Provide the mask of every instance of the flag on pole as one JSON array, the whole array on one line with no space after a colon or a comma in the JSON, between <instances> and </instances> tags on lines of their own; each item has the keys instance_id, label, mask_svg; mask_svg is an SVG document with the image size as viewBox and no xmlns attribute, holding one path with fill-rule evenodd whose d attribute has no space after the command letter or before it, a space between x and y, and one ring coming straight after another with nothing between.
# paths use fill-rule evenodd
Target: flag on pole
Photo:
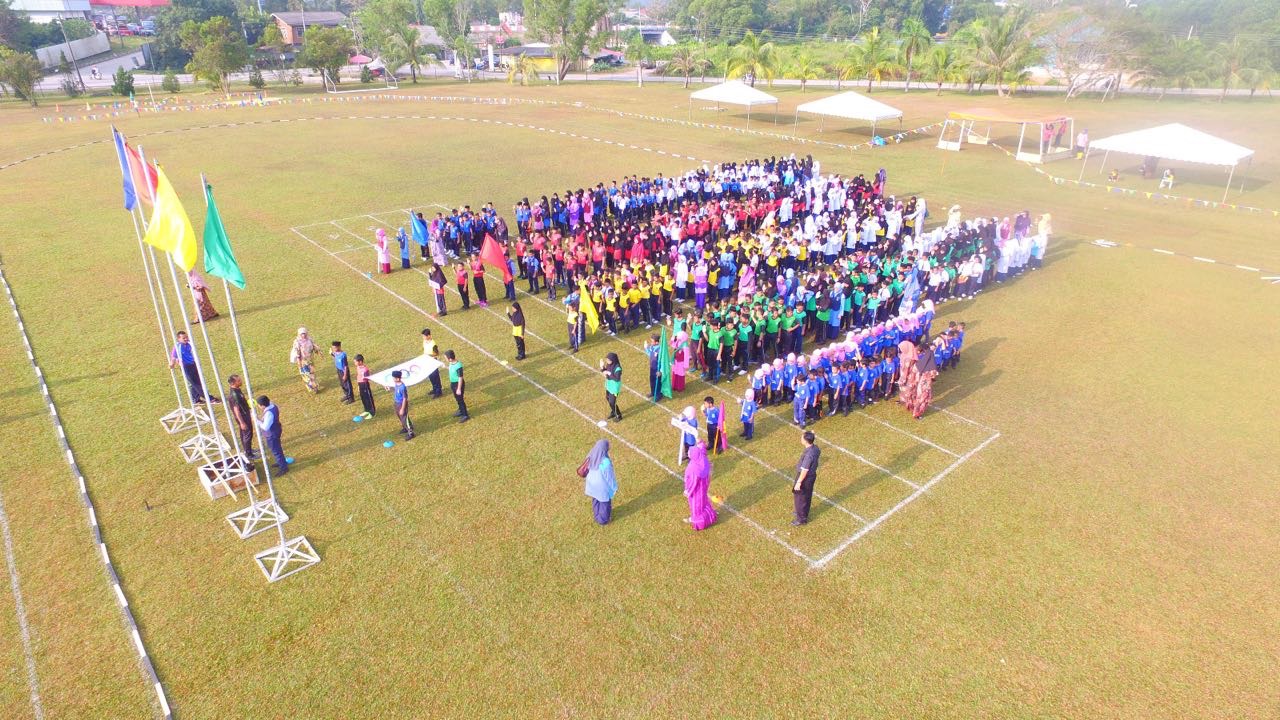
<instances>
[{"instance_id":1,"label":"flag on pole","mask_svg":"<svg viewBox=\"0 0 1280 720\"><path fill-rule=\"evenodd\" d=\"M718 451L723 452L728 449L726 429L725 424L726 412L723 400L719 406L718 431L719 446Z\"/></svg>"},{"instance_id":2,"label":"flag on pole","mask_svg":"<svg viewBox=\"0 0 1280 720\"><path fill-rule=\"evenodd\" d=\"M424 220L420 218L411 211L409 211L411 222L411 228L413 240L421 246L426 246L428 241L428 229Z\"/></svg>"},{"instance_id":3,"label":"flag on pole","mask_svg":"<svg viewBox=\"0 0 1280 720\"><path fill-rule=\"evenodd\" d=\"M482 246L480 254L482 261L500 269L502 273L504 283L510 282L512 277L507 260L506 254L490 234L486 234Z\"/></svg>"},{"instance_id":4,"label":"flag on pole","mask_svg":"<svg viewBox=\"0 0 1280 720\"><path fill-rule=\"evenodd\" d=\"M189 272L195 266L197 253L195 235L189 218L174 190L161 169L155 168L157 180L155 204L147 232L143 239L147 243L170 254L176 264L185 272Z\"/></svg>"},{"instance_id":5,"label":"flag on pole","mask_svg":"<svg viewBox=\"0 0 1280 720\"><path fill-rule=\"evenodd\" d=\"M672 387L672 351L668 339L666 327L662 326L658 352L658 379L653 400L657 402L660 395L669 398L673 398Z\"/></svg>"},{"instance_id":6,"label":"flag on pole","mask_svg":"<svg viewBox=\"0 0 1280 720\"><path fill-rule=\"evenodd\" d=\"M204 252L204 267L207 274L221 278L242 290L245 288L245 279L232 251L225 229L213 197L211 186L205 183L205 194L207 207L203 238Z\"/></svg>"},{"instance_id":7,"label":"flag on pole","mask_svg":"<svg viewBox=\"0 0 1280 720\"><path fill-rule=\"evenodd\" d=\"M591 299L591 295L584 280L579 280L579 310L583 316L587 327L591 334L595 334L598 330L600 326L600 321L599 316L594 304Z\"/></svg>"},{"instance_id":8,"label":"flag on pole","mask_svg":"<svg viewBox=\"0 0 1280 720\"><path fill-rule=\"evenodd\" d=\"M121 169L124 200L124 209L131 212L137 204L137 191L134 185L123 138L113 126L112 135Z\"/></svg>"},{"instance_id":9,"label":"flag on pole","mask_svg":"<svg viewBox=\"0 0 1280 720\"><path fill-rule=\"evenodd\" d=\"M144 163L140 155L125 142L124 147L126 158L129 165L131 179L135 190L141 198L151 205L157 188L157 179L155 169Z\"/></svg>"}]
</instances>

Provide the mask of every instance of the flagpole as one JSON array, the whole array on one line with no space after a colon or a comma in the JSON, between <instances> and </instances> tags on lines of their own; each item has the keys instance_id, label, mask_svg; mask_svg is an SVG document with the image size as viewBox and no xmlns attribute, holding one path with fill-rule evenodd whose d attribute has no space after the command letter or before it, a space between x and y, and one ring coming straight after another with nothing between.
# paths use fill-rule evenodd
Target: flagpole
<instances>
[{"instance_id":1,"label":"flagpole","mask_svg":"<svg viewBox=\"0 0 1280 720\"><path fill-rule=\"evenodd\" d=\"M219 460L225 467L226 457L225 451L226 447L225 441L221 438L212 404L210 388L203 371L199 353L193 350L193 358L195 362L197 376L203 389L204 405L209 418L212 434L211 438L214 446L218 453ZM176 266L171 253L167 253L170 275L186 334L190 342L192 333L185 303L177 277ZM138 147L138 154L145 166L146 160L142 148ZM155 203L154 191L152 193L153 208ZM202 453L198 451L194 457L198 457Z\"/></svg>"},{"instance_id":2,"label":"flagpole","mask_svg":"<svg viewBox=\"0 0 1280 720\"><path fill-rule=\"evenodd\" d=\"M252 423L259 446L263 451L263 469L269 492L269 501L274 507L272 513L276 519L275 524L279 532L281 543L285 541L284 534L281 526L283 521L279 506L276 500L270 474L269 464L265 458L266 449L261 436L261 431L251 410L250 422ZM235 340L242 367L242 375L247 393L252 398L252 389L240 339L237 320L235 314L233 302L225 279L223 279L224 290L231 319L233 336ZM246 481L245 487L249 495L251 510L246 520L249 524L245 525L245 530L251 530L256 515L254 511L258 509L258 500L250 482ZM237 454L241 453L238 433L234 433L235 427L231 414L229 400L224 400L223 407L229 428L233 430L233 440ZM201 173L201 190L208 210L207 180L205 175ZM206 345L210 344L205 331ZM237 513L233 513L228 517L229 521ZM212 350L210 345L210 354L212 363ZM252 468L252 461L248 461L250 468ZM218 372L215 364L214 373Z\"/></svg>"},{"instance_id":3,"label":"flagpole","mask_svg":"<svg viewBox=\"0 0 1280 720\"><path fill-rule=\"evenodd\" d=\"M263 469L270 499L252 508L261 511L259 516L249 512L245 522L256 522L258 517L267 516L273 518L280 544L255 554L254 559L269 583L275 582L321 561L320 557L304 534L288 540L282 525L289 519L279 504L269 466L265 456L266 448L263 442L262 430L255 415L254 422L255 433L263 452ZM244 378L246 391L252 396L251 384L233 301L225 275L221 275L233 332ZM211 190L202 174L202 181L207 207L212 199ZM222 228L222 242L226 243L225 228ZM238 514L234 513L227 518L231 521Z\"/></svg>"}]
</instances>

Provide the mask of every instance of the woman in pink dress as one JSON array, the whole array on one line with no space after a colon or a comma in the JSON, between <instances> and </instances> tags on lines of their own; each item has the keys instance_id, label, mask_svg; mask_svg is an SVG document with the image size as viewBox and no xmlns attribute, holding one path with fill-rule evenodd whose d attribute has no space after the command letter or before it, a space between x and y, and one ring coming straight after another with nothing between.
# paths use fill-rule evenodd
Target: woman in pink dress
<instances>
[{"instance_id":1,"label":"woman in pink dress","mask_svg":"<svg viewBox=\"0 0 1280 720\"><path fill-rule=\"evenodd\" d=\"M390 261L390 257L385 229L379 227L376 232L377 241L376 246L378 268L381 274L388 274L391 272Z\"/></svg>"},{"instance_id":2,"label":"woman in pink dress","mask_svg":"<svg viewBox=\"0 0 1280 720\"><path fill-rule=\"evenodd\" d=\"M689 365L690 355L688 334L683 331L676 333L672 344L673 348L672 361L672 391L677 392L683 392L685 385L685 379Z\"/></svg>"},{"instance_id":3,"label":"woman in pink dress","mask_svg":"<svg viewBox=\"0 0 1280 720\"><path fill-rule=\"evenodd\" d=\"M695 530L701 530L712 525L717 519L717 514L709 498L709 486L711 465L708 459L706 441L700 441L689 450L690 461L684 476L684 493L688 501L690 512L689 522Z\"/></svg>"}]
</instances>

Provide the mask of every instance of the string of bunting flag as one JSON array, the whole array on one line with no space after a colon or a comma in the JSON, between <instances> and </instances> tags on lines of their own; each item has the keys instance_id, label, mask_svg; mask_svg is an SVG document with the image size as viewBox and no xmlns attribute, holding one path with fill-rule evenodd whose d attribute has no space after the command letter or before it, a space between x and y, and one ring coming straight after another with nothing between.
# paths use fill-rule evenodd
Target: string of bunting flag
<instances>
[{"instance_id":1,"label":"string of bunting flag","mask_svg":"<svg viewBox=\"0 0 1280 720\"><path fill-rule=\"evenodd\" d=\"M205 103L169 98L158 101L135 100L115 102L96 106L86 103L84 113L62 114L61 104L54 105L57 115L42 117L45 124L56 124L108 120L130 115L188 112L203 110L224 110L234 108L260 108L280 105L377 102L390 101L462 103L485 105L533 105L591 110L620 117L790 141L801 144L822 146L851 151L899 143L911 136L929 132L944 124L939 122L883 136L877 136L865 142L853 144L793 136L784 133L755 130L721 124L699 122L593 106L580 102L520 98L437 95L403 95L380 93L356 96L332 96L297 98L270 98L258 93L238 93L225 100Z\"/></svg>"},{"instance_id":2,"label":"string of bunting flag","mask_svg":"<svg viewBox=\"0 0 1280 720\"><path fill-rule=\"evenodd\" d=\"M1157 191L1144 191L1101 183L1096 183L1057 176L1030 162L1021 161L1036 173L1058 186L1068 185L1092 189L1102 189L1111 194L1117 194L1129 197L1141 196L1148 200L1154 200L1186 205L1186 207L1196 207L1212 209L1222 209L1263 214L1271 214L1273 218L1280 217L1280 210L1255 207L1236 203L1227 203L1170 194ZM1011 158L1017 158L1014 153L996 143L988 143Z\"/></svg>"}]
</instances>

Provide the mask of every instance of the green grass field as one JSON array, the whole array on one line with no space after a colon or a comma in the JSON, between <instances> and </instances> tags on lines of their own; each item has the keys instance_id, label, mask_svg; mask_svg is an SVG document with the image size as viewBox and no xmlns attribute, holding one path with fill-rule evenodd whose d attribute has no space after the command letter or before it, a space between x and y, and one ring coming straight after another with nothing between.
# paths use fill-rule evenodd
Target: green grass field
<instances>
[{"instance_id":1,"label":"green grass field","mask_svg":"<svg viewBox=\"0 0 1280 720\"><path fill-rule=\"evenodd\" d=\"M1073 113L1094 137L1179 120L1256 150L1239 202L1268 212L1210 209L1055 184L990 147L945 154L924 134L885 148L850 150L638 117L689 118L680 87L424 85L397 93L558 100L544 105L371 99L327 103L300 93L295 104L120 117L117 126L163 165L200 230L199 172L207 173L249 284L236 300L255 388L280 403L295 469L277 485L293 534L306 534L324 562L270 586L251 560L271 536L238 541L223 520L236 501L210 501L157 422L174 401L105 122L43 123L53 109L0 105L0 166L50 150L64 150L0 169L0 257L98 510L98 519L150 654L178 717L1026 717L1275 717L1280 710L1280 530L1278 526L1280 288L1260 278L1280 274L1280 108L1272 101L1014 99L1015 107ZM517 366L502 303L432 321L426 280L415 271L371 279L373 229L404 217L396 208L493 203L507 216L514 200L631 174L678 173L697 163L810 152L828 169L849 174L888 168L892 192L927 196L936 222L953 202L969 213L1053 212L1056 233L1045 268L967 302L944 304L939 319L968 322L965 361L935 384L938 411L915 423L896 405L818 424L825 446L813 523L792 529L786 475L800 454L797 432L774 418L759 421L756 439L715 460L712 489L732 506L710 530L693 534L677 478L669 413L708 393L730 402L741 381L715 391L693 381L682 399L654 406L624 391L624 422L609 427L621 486L614 524L596 528L575 471L607 411L595 362L609 350L622 356L628 387L644 393L640 336L591 338L579 356L566 355L562 313L520 293L529 321L529 359ZM3 320L0 494L9 518L45 717L142 717L160 712L117 607L13 320ZM356 425L325 368L322 395L308 396L286 359L298 324L383 366L417 355L424 325L467 363L472 423L454 424L452 403L412 394L419 438L384 449L398 427L389 412ZM0 592L0 717L34 716L12 592ZM940 121L949 109L995 104L989 96L875 93L906 111L906 130ZM1225 174L1179 167L1180 195L1218 201ZM868 132L800 119L797 136L853 145ZM224 375L235 363L226 317L209 324ZM794 105L822 95L783 90L778 132L790 134ZM694 109L695 121L741 127L746 116ZM933 479L935 484L867 532L859 532ZM1067 160L1044 169L1074 180L1081 166ZM768 113L752 115L752 129L773 132Z\"/></svg>"}]
</instances>

